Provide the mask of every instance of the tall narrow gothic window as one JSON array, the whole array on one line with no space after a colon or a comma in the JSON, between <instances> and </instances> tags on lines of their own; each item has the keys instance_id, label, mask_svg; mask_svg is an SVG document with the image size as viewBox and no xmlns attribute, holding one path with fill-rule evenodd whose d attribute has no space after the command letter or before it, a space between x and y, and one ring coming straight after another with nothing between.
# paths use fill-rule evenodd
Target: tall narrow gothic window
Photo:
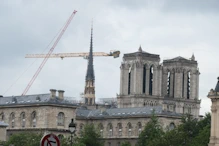
<instances>
[{"instance_id":1,"label":"tall narrow gothic window","mask_svg":"<svg viewBox=\"0 0 219 146\"><path fill-rule=\"evenodd\" d=\"M127 125L128 131L128 136L132 136L132 127L131 123L128 123L128 127Z\"/></svg>"},{"instance_id":2,"label":"tall narrow gothic window","mask_svg":"<svg viewBox=\"0 0 219 146\"><path fill-rule=\"evenodd\" d=\"M169 97L170 93L170 78L171 74L169 70L168 72L167 77L167 94Z\"/></svg>"},{"instance_id":3,"label":"tall narrow gothic window","mask_svg":"<svg viewBox=\"0 0 219 146\"><path fill-rule=\"evenodd\" d=\"M4 121L5 117L3 111L0 115L0 119L1 117L0 121Z\"/></svg>"},{"instance_id":4,"label":"tall narrow gothic window","mask_svg":"<svg viewBox=\"0 0 219 146\"><path fill-rule=\"evenodd\" d=\"M13 113L11 113L10 118L11 123L11 127L14 128L15 126L15 114Z\"/></svg>"},{"instance_id":5,"label":"tall narrow gothic window","mask_svg":"<svg viewBox=\"0 0 219 146\"><path fill-rule=\"evenodd\" d=\"M99 124L98 129L100 130L100 134L102 138L103 136L103 129L104 129L102 124Z\"/></svg>"},{"instance_id":6,"label":"tall narrow gothic window","mask_svg":"<svg viewBox=\"0 0 219 146\"><path fill-rule=\"evenodd\" d=\"M149 87L149 95L152 95L153 87L153 66L151 66L150 69L150 74Z\"/></svg>"},{"instance_id":7,"label":"tall narrow gothic window","mask_svg":"<svg viewBox=\"0 0 219 146\"><path fill-rule=\"evenodd\" d=\"M25 122L26 120L25 117L26 119L25 114L23 111L21 114L21 126L24 127L25 127Z\"/></svg>"},{"instance_id":8,"label":"tall narrow gothic window","mask_svg":"<svg viewBox=\"0 0 219 146\"><path fill-rule=\"evenodd\" d=\"M112 137L113 135L113 128L111 123L109 123L107 129L108 127L108 133L109 137Z\"/></svg>"},{"instance_id":9,"label":"tall narrow gothic window","mask_svg":"<svg viewBox=\"0 0 219 146\"><path fill-rule=\"evenodd\" d=\"M191 73L189 71L187 74L187 99L190 99L190 81Z\"/></svg>"},{"instance_id":10,"label":"tall narrow gothic window","mask_svg":"<svg viewBox=\"0 0 219 146\"><path fill-rule=\"evenodd\" d=\"M182 79L182 97L184 97L184 83L185 85L184 81L185 77L183 72Z\"/></svg>"},{"instance_id":11,"label":"tall narrow gothic window","mask_svg":"<svg viewBox=\"0 0 219 146\"><path fill-rule=\"evenodd\" d=\"M58 121L57 125L60 126L64 126L64 113L62 112L61 111L58 115L58 120L57 118Z\"/></svg>"},{"instance_id":12,"label":"tall narrow gothic window","mask_svg":"<svg viewBox=\"0 0 219 146\"><path fill-rule=\"evenodd\" d=\"M121 136L122 136L122 124L120 122L118 125L118 135Z\"/></svg>"},{"instance_id":13,"label":"tall narrow gothic window","mask_svg":"<svg viewBox=\"0 0 219 146\"><path fill-rule=\"evenodd\" d=\"M143 93L147 92L146 91L146 65L144 65L143 70Z\"/></svg>"},{"instance_id":14,"label":"tall narrow gothic window","mask_svg":"<svg viewBox=\"0 0 219 146\"><path fill-rule=\"evenodd\" d=\"M130 90L131 86L130 88L131 84L131 71L129 72L128 81L128 94L130 94Z\"/></svg>"},{"instance_id":15,"label":"tall narrow gothic window","mask_svg":"<svg viewBox=\"0 0 219 146\"><path fill-rule=\"evenodd\" d=\"M32 112L31 117L32 127L36 127L36 112L34 112L36 111Z\"/></svg>"},{"instance_id":16,"label":"tall narrow gothic window","mask_svg":"<svg viewBox=\"0 0 219 146\"><path fill-rule=\"evenodd\" d=\"M142 124L139 122L138 121L137 128L138 135L140 135L142 131Z\"/></svg>"}]
</instances>

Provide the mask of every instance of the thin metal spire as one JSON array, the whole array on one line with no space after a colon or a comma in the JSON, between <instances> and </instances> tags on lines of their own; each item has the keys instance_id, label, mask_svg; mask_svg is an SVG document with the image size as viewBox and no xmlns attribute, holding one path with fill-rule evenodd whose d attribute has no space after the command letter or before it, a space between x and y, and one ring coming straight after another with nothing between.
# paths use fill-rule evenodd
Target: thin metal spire
<instances>
[{"instance_id":1,"label":"thin metal spire","mask_svg":"<svg viewBox=\"0 0 219 146\"><path fill-rule=\"evenodd\" d=\"M90 46L90 50L88 60L88 65L86 77L86 81L89 80L95 80L94 72L93 65L93 23L92 21L91 28L91 33Z\"/></svg>"}]
</instances>

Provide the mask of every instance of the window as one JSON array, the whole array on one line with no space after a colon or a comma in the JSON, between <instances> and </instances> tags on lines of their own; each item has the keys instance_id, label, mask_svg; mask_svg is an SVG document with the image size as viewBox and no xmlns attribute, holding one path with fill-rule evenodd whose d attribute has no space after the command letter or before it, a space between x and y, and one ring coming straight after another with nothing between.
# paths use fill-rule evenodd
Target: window
<instances>
[{"instance_id":1,"label":"window","mask_svg":"<svg viewBox=\"0 0 219 146\"><path fill-rule=\"evenodd\" d=\"M4 121L5 117L3 111L0 115L0 121Z\"/></svg>"},{"instance_id":2,"label":"window","mask_svg":"<svg viewBox=\"0 0 219 146\"><path fill-rule=\"evenodd\" d=\"M58 126L64 126L64 113L62 112L61 111L58 115Z\"/></svg>"},{"instance_id":3,"label":"window","mask_svg":"<svg viewBox=\"0 0 219 146\"><path fill-rule=\"evenodd\" d=\"M84 125L82 124L80 124L80 126L79 133L81 137L82 135L82 133Z\"/></svg>"},{"instance_id":4,"label":"window","mask_svg":"<svg viewBox=\"0 0 219 146\"><path fill-rule=\"evenodd\" d=\"M36 112L34 112L36 111L32 112L31 117L32 127L36 127Z\"/></svg>"},{"instance_id":5,"label":"window","mask_svg":"<svg viewBox=\"0 0 219 146\"><path fill-rule=\"evenodd\" d=\"M25 113L23 111L21 114L21 126L24 127L25 127L25 119L26 121L25 117Z\"/></svg>"},{"instance_id":6,"label":"window","mask_svg":"<svg viewBox=\"0 0 219 146\"><path fill-rule=\"evenodd\" d=\"M149 95L152 95L153 87L153 66L151 66L150 69L150 74L149 87Z\"/></svg>"},{"instance_id":7,"label":"window","mask_svg":"<svg viewBox=\"0 0 219 146\"><path fill-rule=\"evenodd\" d=\"M111 146L111 142L108 142L108 146Z\"/></svg>"},{"instance_id":8,"label":"window","mask_svg":"<svg viewBox=\"0 0 219 146\"><path fill-rule=\"evenodd\" d=\"M98 129L100 130L100 134L102 138L103 136L103 125L101 124L99 124Z\"/></svg>"},{"instance_id":9,"label":"window","mask_svg":"<svg viewBox=\"0 0 219 146\"><path fill-rule=\"evenodd\" d=\"M118 135L121 136L122 136L122 124L120 122L118 125Z\"/></svg>"},{"instance_id":10,"label":"window","mask_svg":"<svg viewBox=\"0 0 219 146\"><path fill-rule=\"evenodd\" d=\"M174 123L170 123L169 128L169 130L173 130L175 128L175 124Z\"/></svg>"},{"instance_id":11,"label":"window","mask_svg":"<svg viewBox=\"0 0 219 146\"><path fill-rule=\"evenodd\" d=\"M146 91L146 65L144 65L143 68L143 93L147 92Z\"/></svg>"},{"instance_id":12,"label":"window","mask_svg":"<svg viewBox=\"0 0 219 146\"><path fill-rule=\"evenodd\" d=\"M127 125L128 131L128 136L132 136L132 127L131 123L128 123L128 127Z\"/></svg>"},{"instance_id":13,"label":"window","mask_svg":"<svg viewBox=\"0 0 219 146\"><path fill-rule=\"evenodd\" d=\"M140 135L142 131L142 125L139 121L137 125L138 135Z\"/></svg>"},{"instance_id":14,"label":"window","mask_svg":"<svg viewBox=\"0 0 219 146\"><path fill-rule=\"evenodd\" d=\"M108 125L108 131L109 133L108 132L109 137L112 137L113 135L113 128L111 123L109 124Z\"/></svg>"},{"instance_id":15,"label":"window","mask_svg":"<svg viewBox=\"0 0 219 146\"><path fill-rule=\"evenodd\" d=\"M118 141L117 146L120 146L120 142L119 143Z\"/></svg>"},{"instance_id":16,"label":"window","mask_svg":"<svg viewBox=\"0 0 219 146\"><path fill-rule=\"evenodd\" d=\"M14 128L15 126L15 114L13 113L11 113L10 118L11 124L11 128Z\"/></svg>"}]
</instances>

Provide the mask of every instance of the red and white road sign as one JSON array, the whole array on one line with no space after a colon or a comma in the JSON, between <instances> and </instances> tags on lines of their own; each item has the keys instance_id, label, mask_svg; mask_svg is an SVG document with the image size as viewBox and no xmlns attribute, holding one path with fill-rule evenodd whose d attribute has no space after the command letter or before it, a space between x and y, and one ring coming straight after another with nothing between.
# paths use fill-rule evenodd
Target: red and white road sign
<instances>
[{"instance_id":1,"label":"red and white road sign","mask_svg":"<svg viewBox=\"0 0 219 146\"><path fill-rule=\"evenodd\" d=\"M41 141L40 146L60 146L60 142L59 139L56 135L52 134L48 134L46 135L43 137L42 137Z\"/></svg>"}]
</instances>

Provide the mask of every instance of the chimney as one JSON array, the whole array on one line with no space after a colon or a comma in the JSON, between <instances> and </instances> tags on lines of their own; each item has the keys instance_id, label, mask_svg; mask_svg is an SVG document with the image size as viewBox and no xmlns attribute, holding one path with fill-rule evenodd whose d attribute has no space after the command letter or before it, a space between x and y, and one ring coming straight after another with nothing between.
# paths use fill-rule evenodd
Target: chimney
<instances>
[{"instance_id":1,"label":"chimney","mask_svg":"<svg viewBox=\"0 0 219 146\"><path fill-rule=\"evenodd\" d=\"M62 90L58 90L58 95L59 99L63 100L64 98L64 92L66 91Z\"/></svg>"},{"instance_id":2,"label":"chimney","mask_svg":"<svg viewBox=\"0 0 219 146\"><path fill-rule=\"evenodd\" d=\"M55 98L56 96L56 90L54 89L50 89L50 98Z\"/></svg>"}]
</instances>

